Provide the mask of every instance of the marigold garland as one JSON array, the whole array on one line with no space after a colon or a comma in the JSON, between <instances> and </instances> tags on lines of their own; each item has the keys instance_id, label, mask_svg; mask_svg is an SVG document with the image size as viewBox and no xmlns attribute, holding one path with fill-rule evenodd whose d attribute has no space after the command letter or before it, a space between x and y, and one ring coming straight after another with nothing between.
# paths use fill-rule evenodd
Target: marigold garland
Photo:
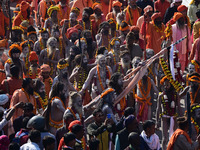
<instances>
[{"instance_id":1,"label":"marigold garland","mask_svg":"<svg viewBox=\"0 0 200 150\"><path fill-rule=\"evenodd\" d=\"M154 29L155 27L156 32L163 32L164 30L163 25L161 28L157 27L153 22Z\"/></svg>"},{"instance_id":2,"label":"marigold garland","mask_svg":"<svg viewBox=\"0 0 200 150\"><path fill-rule=\"evenodd\" d=\"M197 132L197 136L199 133L200 128L196 121L194 121L194 120L191 116L191 121L194 125Z\"/></svg>"},{"instance_id":3,"label":"marigold garland","mask_svg":"<svg viewBox=\"0 0 200 150\"><path fill-rule=\"evenodd\" d=\"M110 88L108 89L104 92L102 93L100 98L102 98L108 94L115 91L113 88Z\"/></svg>"},{"instance_id":4,"label":"marigold garland","mask_svg":"<svg viewBox=\"0 0 200 150\"><path fill-rule=\"evenodd\" d=\"M162 57L160 57L160 63L165 75L167 76L167 78L169 81L173 86L178 93L181 89L183 90L184 89L182 85L177 81L174 81L174 80L170 71L168 68L167 64L166 63Z\"/></svg>"},{"instance_id":5,"label":"marigold garland","mask_svg":"<svg viewBox=\"0 0 200 150\"><path fill-rule=\"evenodd\" d=\"M42 39L41 37L39 41L40 49L43 50L45 48L43 42L42 44Z\"/></svg>"},{"instance_id":6,"label":"marigold garland","mask_svg":"<svg viewBox=\"0 0 200 150\"><path fill-rule=\"evenodd\" d=\"M49 64L51 68L50 75L53 75L53 63L48 62L48 66ZM47 47L47 54L48 60L50 56L49 55L49 49ZM54 52L51 58L51 60L53 60L55 56L55 52Z\"/></svg>"},{"instance_id":7,"label":"marigold garland","mask_svg":"<svg viewBox=\"0 0 200 150\"><path fill-rule=\"evenodd\" d=\"M198 92L200 88L200 86L198 86L198 88L194 95L194 98L191 91L190 93L191 103L192 106L193 102L194 104L197 97Z\"/></svg>"},{"instance_id":8,"label":"marigold garland","mask_svg":"<svg viewBox=\"0 0 200 150\"><path fill-rule=\"evenodd\" d=\"M86 25L84 21L83 22L83 30L86 30ZM92 21L90 21L90 30L92 34Z\"/></svg>"},{"instance_id":9,"label":"marigold garland","mask_svg":"<svg viewBox=\"0 0 200 150\"><path fill-rule=\"evenodd\" d=\"M33 75L33 72L30 66L29 68L29 77ZM36 78L38 78L38 69L36 72Z\"/></svg>"},{"instance_id":10,"label":"marigold garland","mask_svg":"<svg viewBox=\"0 0 200 150\"><path fill-rule=\"evenodd\" d=\"M63 45L62 40L63 39L59 38L59 44L60 56L62 56Z\"/></svg>"},{"instance_id":11,"label":"marigold garland","mask_svg":"<svg viewBox=\"0 0 200 150\"><path fill-rule=\"evenodd\" d=\"M45 98L43 100L41 97L37 92L34 92L34 95L37 96L39 101L41 105L43 110L45 109L48 103L47 95L45 93Z\"/></svg>"},{"instance_id":12,"label":"marigold garland","mask_svg":"<svg viewBox=\"0 0 200 150\"><path fill-rule=\"evenodd\" d=\"M99 65L97 65L97 69L98 77L100 84L101 87L104 92L104 88L102 83L99 69ZM106 65L106 69L109 75L109 80L111 76L110 73L110 72L107 66Z\"/></svg>"},{"instance_id":13,"label":"marigold garland","mask_svg":"<svg viewBox=\"0 0 200 150\"><path fill-rule=\"evenodd\" d=\"M76 115L73 110L69 107L66 108L69 109L73 116L74 116L75 120L78 120L78 117L77 119ZM82 119L82 116L78 113L80 120Z\"/></svg>"}]
</instances>

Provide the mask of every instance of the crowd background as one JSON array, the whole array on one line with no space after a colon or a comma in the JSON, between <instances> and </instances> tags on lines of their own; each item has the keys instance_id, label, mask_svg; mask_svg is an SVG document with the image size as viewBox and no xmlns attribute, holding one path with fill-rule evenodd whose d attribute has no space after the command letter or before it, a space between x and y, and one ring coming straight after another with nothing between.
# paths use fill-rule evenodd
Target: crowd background
<instances>
[{"instance_id":1,"label":"crowd background","mask_svg":"<svg viewBox=\"0 0 200 150\"><path fill-rule=\"evenodd\" d=\"M193 0L189 1L175 0L171 1L165 0L71 0L17 0L5 1L0 0L0 114L0 150L38 150L42 149L49 150L99 150L161 150L181 150L185 149L195 150L200 148L200 138L199 134L200 124L200 14L200 0Z\"/></svg>"}]
</instances>

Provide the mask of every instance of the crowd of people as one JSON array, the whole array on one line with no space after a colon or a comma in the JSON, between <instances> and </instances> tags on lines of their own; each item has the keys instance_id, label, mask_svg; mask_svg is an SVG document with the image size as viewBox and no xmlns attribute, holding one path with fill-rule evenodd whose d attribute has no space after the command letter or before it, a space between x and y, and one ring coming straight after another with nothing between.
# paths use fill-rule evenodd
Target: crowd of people
<instances>
[{"instance_id":1,"label":"crowd of people","mask_svg":"<svg viewBox=\"0 0 200 150\"><path fill-rule=\"evenodd\" d=\"M199 134L200 126L200 16L200 0L192 0L188 7L182 4L182 0L154 0L33 0L11 0L11 4L16 4L15 8L11 10L7 8L8 1L0 1L0 115L0 150L103 150L195 150L200 148L200 138ZM163 133L157 135L159 130Z\"/></svg>"}]
</instances>

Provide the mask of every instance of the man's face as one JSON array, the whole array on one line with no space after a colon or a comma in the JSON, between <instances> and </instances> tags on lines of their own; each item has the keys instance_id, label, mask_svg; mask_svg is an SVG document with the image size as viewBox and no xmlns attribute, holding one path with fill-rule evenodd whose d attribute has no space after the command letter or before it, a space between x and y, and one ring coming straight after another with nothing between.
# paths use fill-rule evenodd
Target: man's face
<instances>
[{"instance_id":1,"label":"man's face","mask_svg":"<svg viewBox=\"0 0 200 150\"><path fill-rule=\"evenodd\" d=\"M53 48L54 50L57 46L57 41L56 40L52 40L51 42L50 40L49 46Z\"/></svg>"},{"instance_id":2,"label":"man's face","mask_svg":"<svg viewBox=\"0 0 200 150\"><path fill-rule=\"evenodd\" d=\"M85 32L85 38L88 39L92 39L92 35L91 32L87 32L86 34Z\"/></svg>"},{"instance_id":3,"label":"man's face","mask_svg":"<svg viewBox=\"0 0 200 150\"><path fill-rule=\"evenodd\" d=\"M175 2L174 5L176 7L180 6L182 2L183 1L179 2Z\"/></svg>"},{"instance_id":4,"label":"man's face","mask_svg":"<svg viewBox=\"0 0 200 150\"><path fill-rule=\"evenodd\" d=\"M33 95L34 90L33 89L33 83L32 80L28 87L28 91L27 92L31 95Z\"/></svg>"},{"instance_id":5,"label":"man's face","mask_svg":"<svg viewBox=\"0 0 200 150\"><path fill-rule=\"evenodd\" d=\"M29 52L29 47L27 46L23 48L23 52L24 56L28 56L27 55Z\"/></svg>"},{"instance_id":6,"label":"man's face","mask_svg":"<svg viewBox=\"0 0 200 150\"><path fill-rule=\"evenodd\" d=\"M44 79L45 79L49 78L50 72L46 72L42 71L42 75Z\"/></svg>"},{"instance_id":7,"label":"man's face","mask_svg":"<svg viewBox=\"0 0 200 150\"><path fill-rule=\"evenodd\" d=\"M20 53L12 53L12 59L19 59L20 55Z\"/></svg>"},{"instance_id":8,"label":"man's face","mask_svg":"<svg viewBox=\"0 0 200 150\"><path fill-rule=\"evenodd\" d=\"M45 92L45 85L44 84L40 87L39 91L40 93Z\"/></svg>"},{"instance_id":9,"label":"man's face","mask_svg":"<svg viewBox=\"0 0 200 150\"><path fill-rule=\"evenodd\" d=\"M83 11L82 16L82 20L85 21L89 20L89 14L85 11Z\"/></svg>"},{"instance_id":10,"label":"man's face","mask_svg":"<svg viewBox=\"0 0 200 150\"><path fill-rule=\"evenodd\" d=\"M97 16L101 16L102 12L101 9L97 8L94 10L94 12Z\"/></svg>"},{"instance_id":11,"label":"man's face","mask_svg":"<svg viewBox=\"0 0 200 150\"><path fill-rule=\"evenodd\" d=\"M124 54L126 55L122 56L122 58L121 58L123 63L128 64L126 63L130 63L130 55L128 54Z\"/></svg>"},{"instance_id":12,"label":"man's face","mask_svg":"<svg viewBox=\"0 0 200 150\"><path fill-rule=\"evenodd\" d=\"M136 8L136 0L128 0L128 5L132 6L130 7L132 8Z\"/></svg>"},{"instance_id":13,"label":"man's face","mask_svg":"<svg viewBox=\"0 0 200 150\"><path fill-rule=\"evenodd\" d=\"M102 112L98 112L94 118L97 123L102 123L104 120L104 114Z\"/></svg>"},{"instance_id":14,"label":"man's face","mask_svg":"<svg viewBox=\"0 0 200 150\"><path fill-rule=\"evenodd\" d=\"M169 90L171 87L171 85L169 81L168 80L164 80L166 81L163 83L163 86L165 90Z\"/></svg>"},{"instance_id":15,"label":"man's face","mask_svg":"<svg viewBox=\"0 0 200 150\"><path fill-rule=\"evenodd\" d=\"M150 59L154 54L154 52L152 51L147 51L146 55L146 59Z\"/></svg>"},{"instance_id":16,"label":"man's face","mask_svg":"<svg viewBox=\"0 0 200 150\"><path fill-rule=\"evenodd\" d=\"M188 68L188 72L191 73L195 71L195 66L193 64L189 64Z\"/></svg>"},{"instance_id":17,"label":"man's face","mask_svg":"<svg viewBox=\"0 0 200 150\"><path fill-rule=\"evenodd\" d=\"M187 10L185 10L181 12L183 15L183 16L187 16Z\"/></svg>"},{"instance_id":18,"label":"man's face","mask_svg":"<svg viewBox=\"0 0 200 150\"><path fill-rule=\"evenodd\" d=\"M138 60L134 60L136 61L132 63L132 66L134 66L134 68L137 68L139 63L141 62L141 59L136 59Z\"/></svg>"},{"instance_id":19,"label":"man's face","mask_svg":"<svg viewBox=\"0 0 200 150\"><path fill-rule=\"evenodd\" d=\"M51 18L57 18L57 12L58 11L54 10L51 15Z\"/></svg>"},{"instance_id":20,"label":"man's face","mask_svg":"<svg viewBox=\"0 0 200 150\"><path fill-rule=\"evenodd\" d=\"M30 61L30 62L33 67L37 67L38 65L38 61L37 60L34 60Z\"/></svg>"},{"instance_id":21,"label":"man's face","mask_svg":"<svg viewBox=\"0 0 200 150\"><path fill-rule=\"evenodd\" d=\"M108 56L108 50L106 50L108 49L104 50L104 54L103 54L105 57Z\"/></svg>"},{"instance_id":22,"label":"man's face","mask_svg":"<svg viewBox=\"0 0 200 150\"><path fill-rule=\"evenodd\" d=\"M125 16L121 13L119 13L116 18L118 24L120 24L124 19L125 21Z\"/></svg>"},{"instance_id":23,"label":"man's face","mask_svg":"<svg viewBox=\"0 0 200 150\"><path fill-rule=\"evenodd\" d=\"M153 135L155 132L155 125L152 125L149 130L150 135Z\"/></svg>"},{"instance_id":24,"label":"man's face","mask_svg":"<svg viewBox=\"0 0 200 150\"><path fill-rule=\"evenodd\" d=\"M106 65L106 63L105 56L101 56L103 57L99 58L99 63L100 67L105 67Z\"/></svg>"},{"instance_id":25,"label":"man's face","mask_svg":"<svg viewBox=\"0 0 200 150\"><path fill-rule=\"evenodd\" d=\"M123 78L121 76L118 80L118 84L119 86L123 86Z\"/></svg>"},{"instance_id":26,"label":"man's face","mask_svg":"<svg viewBox=\"0 0 200 150\"><path fill-rule=\"evenodd\" d=\"M122 31L122 33L125 37L129 32L131 30L128 29L124 31Z\"/></svg>"},{"instance_id":27,"label":"man's face","mask_svg":"<svg viewBox=\"0 0 200 150\"><path fill-rule=\"evenodd\" d=\"M30 34L28 38L28 39L33 41L36 42L37 40L37 36L34 34Z\"/></svg>"},{"instance_id":28,"label":"man's face","mask_svg":"<svg viewBox=\"0 0 200 150\"><path fill-rule=\"evenodd\" d=\"M43 40L47 41L49 37L49 34L47 33L42 33L41 35Z\"/></svg>"},{"instance_id":29,"label":"man's face","mask_svg":"<svg viewBox=\"0 0 200 150\"><path fill-rule=\"evenodd\" d=\"M154 22L157 27L161 28L162 26L162 19L163 18L159 17L155 19Z\"/></svg>"},{"instance_id":30,"label":"man's face","mask_svg":"<svg viewBox=\"0 0 200 150\"><path fill-rule=\"evenodd\" d=\"M58 39L60 35L59 31L53 31L52 34L52 36L56 38L57 39Z\"/></svg>"},{"instance_id":31,"label":"man's face","mask_svg":"<svg viewBox=\"0 0 200 150\"><path fill-rule=\"evenodd\" d=\"M114 51L115 49L118 53L120 49L120 42L119 41L115 41L114 47Z\"/></svg>"},{"instance_id":32,"label":"man's face","mask_svg":"<svg viewBox=\"0 0 200 150\"><path fill-rule=\"evenodd\" d=\"M114 6L113 8L114 8L115 13L119 13L121 10L122 9L118 6Z\"/></svg>"},{"instance_id":33,"label":"man's face","mask_svg":"<svg viewBox=\"0 0 200 150\"><path fill-rule=\"evenodd\" d=\"M102 32L106 35L110 34L109 33L110 26L106 25L102 28Z\"/></svg>"},{"instance_id":34,"label":"man's face","mask_svg":"<svg viewBox=\"0 0 200 150\"><path fill-rule=\"evenodd\" d=\"M71 37L70 37L73 43L78 39L78 34L75 32L71 34Z\"/></svg>"},{"instance_id":35,"label":"man's face","mask_svg":"<svg viewBox=\"0 0 200 150\"><path fill-rule=\"evenodd\" d=\"M73 12L71 12L69 18L70 16L70 21L73 22L75 22L77 18L76 14Z\"/></svg>"}]
</instances>

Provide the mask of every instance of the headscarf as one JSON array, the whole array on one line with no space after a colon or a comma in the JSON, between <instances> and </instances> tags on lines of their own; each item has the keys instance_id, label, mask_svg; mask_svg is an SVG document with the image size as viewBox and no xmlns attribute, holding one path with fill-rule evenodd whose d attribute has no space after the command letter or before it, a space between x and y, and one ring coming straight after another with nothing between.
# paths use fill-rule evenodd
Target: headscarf
<instances>
[{"instance_id":1,"label":"headscarf","mask_svg":"<svg viewBox=\"0 0 200 150\"><path fill-rule=\"evenodd\" d=\"M59 11L60 10L58 6L51 6L48 10L47 12L48 16L52 16L51 15L54 10Z\"/></svg>"},{"instance_id":2,"label":"headscarf","mask_svg":"<svg viewBox=\"0 0 200 150\"><path fill-rule=\"evenodd\" d=\"M70 131L72 131L72 127L77 124L82 125L80 121L79 120L75 120L73 121L69 124L68 129Z\"/></svg>"},{"instance_id":3,"label":"headscarf","mask_svg":"<svg viewBox=\"0 0 200 150\"><path fill-rule=\"evenodd\" d=\"M179 5L177 9L179 13L180 12L181 12L185 10L187 11L189 9L184 5L180 5L180 7Z\"/></svg>"},{"instance_id":4,"label":"headscarf","mask_svg":"<svg viewBox=\"0 0 200 150\"><path fill-rule=\"evenodd\" d=\"M154 13L151 17L152 20L155 21L155 19L161 17L161 13Z\"/></svg>"},{"instance_id":5,"label":"headscarf","mask_svg":"<svg viewBox=\"0 0 200 150\"><path fill-rule=\"evenodd\" d=\"M10 58L11 57L11 53L15 48L19 50L21 54L22 50L22 48L17 44L13 44L8 48L10 48L9 53Z\"/></svg>"},{"instance_id":6,"label":"headscarf","mask_svg":"<svg viewBox=\"0 0 200 150\"><path fill-rule=\"evenodd\" d=\"M78 33L78 29L74 27L70 27L72 28L68 28L67 31L67 38L70 39L72 34L75 33L79 34Z\"/></svg>"},{"instance_id":7,"label":"headscarf","mask_svg":"<svg viewBox=\"0 0 200 150\"><path fill-rule=\"evenodd\" d=\"M99 3L95 2L92 6L92 9L95 10L97 8L101 10L102 10L102 5Z\"/></svg>"},{"instance_id":8,"label":"headscarf","mask_svg":"<svg viewBox=\"0 0 200 150\"><path fill-rule=\"evenodd\" d=\"M6 104L7 103L9 99L7 95L5 94L0 94L0 104L1 106Z\"/></svg>"},{"instance_id":9,"label":"headscarf","mask_svg":"<svg viewBox=\"0 0 200 150\"><path fill-rule=\"evenodd\" d=\"M112 7L116 6L121 7L122 5L123 4L118 1L113 1L112 6Z\"/></svg>"},{"instance_id":10,"label":"headscarf","mask_svg":"<svg viewBox=\"0 0 200 150\"><path fill-rule=\"evenodd\" d=\"M178 12L176 12L175 14L174 12L173 20L176 21L181 18L184 17L182 13Z\"/></svg>"},{"instance_id":11,"label":"headscarf","mask_svg":"<svg viewBox=\"0 0 200 150\"><path fill-rule=\"evenodd\" d=\"M29 56L29 60L30 62L34 60L37 60L38 63L38 60L39 62L38 57L35 51L31 51Z\"/></svg>"},{"instance_id":12,"label":"headscarf","mask_svg":"<svg viewBox=\"0 0 200 150\"><path fill-rule=\"evenodd\" d=\"M46 64L43 64L40 68L41 72L50 72L51 70L50 66Z\"/></svg>"}]
</instances>

